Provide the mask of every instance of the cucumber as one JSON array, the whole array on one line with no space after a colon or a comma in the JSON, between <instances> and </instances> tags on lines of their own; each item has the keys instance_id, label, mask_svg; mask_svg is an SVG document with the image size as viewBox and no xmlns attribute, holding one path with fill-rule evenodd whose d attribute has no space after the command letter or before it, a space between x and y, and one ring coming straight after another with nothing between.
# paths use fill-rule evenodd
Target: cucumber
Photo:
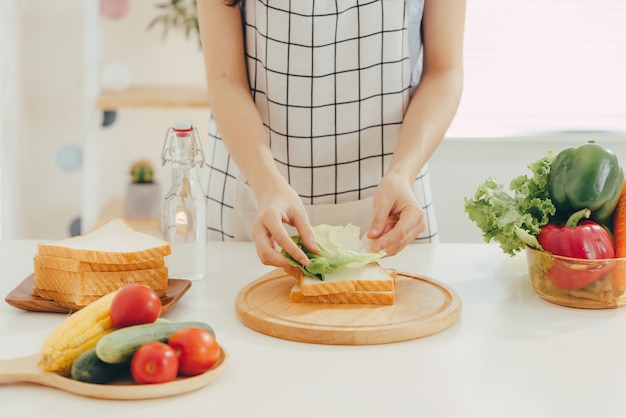
<instances>
[{"instance_id":1,"label":"cucumber","mask_svg":"<svg viewBox=\"0 0 626 418\"><path fill-rule=\"evenodd\" d=\"M158 341L166 343L171 335L175 332L181 329L191 327L203 328L215 336L214 330L208 324L197 321L185 321L181 322L163 321L156 321L158 322L148 324L136 325L118 329L100 338L95 348L98 358L106 363L115 364L127 362L131 360L136 350L142 345L148 342L154 341Z\"/></svg>"},{"instance_id":2,"label":"cucumber","mask_svg":"<svg viewBox=\"0 0 626 418\"><path fill-rule=\"evenodd\" d=\"M129 370L129 364L125 362L117 364L109 364L102 361L97 356L95 348L91 348L83 353L72 363L71 370L71 375L72 379L88 383L101 384L106 383L120 375L123 372Z\"/></svg>"}]
</instances>

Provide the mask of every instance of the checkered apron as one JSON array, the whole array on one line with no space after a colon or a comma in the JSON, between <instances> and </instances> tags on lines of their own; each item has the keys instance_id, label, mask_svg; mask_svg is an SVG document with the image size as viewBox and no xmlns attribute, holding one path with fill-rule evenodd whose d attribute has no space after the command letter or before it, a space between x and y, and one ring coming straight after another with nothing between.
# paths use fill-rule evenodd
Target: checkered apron
<instances>
[{"instance_id":1,"label":"checkered apron","mask_svg":"<svg viewBox=\"0 0 626 418\"><path fill-rule=\"evenodd\" d=\"M362 231L369 229L373 213L372 196L391 159L405 111L421 72L421 41L419 28L423 6L423 0L350 0L247 0L243 6L248 72L252 95L264 124L276 165L281 173L303 200L312 225L323 223L342 225L349 222L361 226ZM206 150L207 156L204 175L208 200L208 236L210 240L248 240L257 205L252 192L225 148L215 124L211 118ZM428 228L416 241L431 242L437 239L435 215L429 185L428 171L426 166L415 180L414 193L425 211Z\"/></svg>"}]
</instances>

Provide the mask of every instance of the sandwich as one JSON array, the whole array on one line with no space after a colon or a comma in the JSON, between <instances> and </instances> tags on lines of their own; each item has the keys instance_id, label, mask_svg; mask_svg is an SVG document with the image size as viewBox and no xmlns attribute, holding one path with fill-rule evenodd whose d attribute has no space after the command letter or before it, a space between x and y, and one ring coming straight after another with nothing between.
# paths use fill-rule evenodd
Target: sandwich
<instances>
[{"instance_id":1,"label":"sandwich","mask_svg":"<svg viewBox=\"0 0 626 418\"><path fill-rule=\"evenodd\" d=\"M160 296L165 296L168 285L168 269L165 264L165 256L171 254L171 247L168 242L134 230L120 219L114 219L109 222L85 234L65 239L38 244L38 252L34 257L34 281L33 294L47 300L52 300L70 309L79 309L106 294L132 283L139 283L150 287Z\"/></svg>"},{"instance_id":2,"label":"sandwich","mask_svg":"<svg viewBox=\"0 0 626 418\"><path fill-rule=\"evenodd\" d=\"M396 271L393 269L383 268L378 261L385 256L385 252L374 252L370 250L372 242L366 236L360 237L360 227L350 224L343 226L335 226L321 224L313 227L314 236L320 252L315 254L304 247L299 236L292 236L293 241L305 252L310 261L307 266L302 265L283 250L282 252L291 267L284 270L296 280L290 291L290 301L296 303L362 304L391 305L395 303L395 293Z\"/></svg>"}]
</instances>

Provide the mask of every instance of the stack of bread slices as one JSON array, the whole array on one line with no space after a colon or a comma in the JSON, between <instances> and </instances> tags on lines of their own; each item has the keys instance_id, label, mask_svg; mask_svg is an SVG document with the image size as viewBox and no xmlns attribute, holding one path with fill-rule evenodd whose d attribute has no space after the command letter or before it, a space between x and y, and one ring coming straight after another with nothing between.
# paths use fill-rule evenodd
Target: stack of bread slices
<instances>
[{"instance_id":1,"label":"stack of bread slices","mask_svg":"<svg viewBox=\"0 0 626 418\"><path fill-rule=\"evenodd\" d=\"M171 247L168 242L132 229L122 220L117 218L85 234L66 239L38 244L38 252L34 258L34 283L33 294L47 300L52 300L63 306L79 309L104 295L131 283L139 283L151 287L160 297L167 293L168 279L168 269L165 264L165 256L171 254Z\"/></svg>"},{"instance_id":2,"label":"stack of bread slices","mask_svg":"<svg viewBox=\"0 0 626 418\"><path fill-rule=\"evenodd\" d=\"M296 282L290 292L290 301L298 303L356 304L393 305L395 301L395 293L396 273L395 269L385 269L377 262L373 262L361 267L341 267L326 274L323 281L317 278L305 275L298 269L290 269L288 273L296 278Z\"/></svg>"}]
</instances>

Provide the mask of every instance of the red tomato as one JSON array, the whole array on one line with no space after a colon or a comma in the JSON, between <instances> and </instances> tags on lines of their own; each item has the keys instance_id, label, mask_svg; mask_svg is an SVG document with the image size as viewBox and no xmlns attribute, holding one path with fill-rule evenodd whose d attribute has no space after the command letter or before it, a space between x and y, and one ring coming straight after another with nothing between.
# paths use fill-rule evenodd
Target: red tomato
<instances>
[{"instance_id":1,"label":"red tomato","mask_svg":"<svg viewBox=\"0 0 626 418\"><path fill-rule=\"evenodd\" d=\"M162 307L161 301L154 290L147 286L136 283L127 285L119 290L113 299L110 311L110 316L113 326L117 328L154 322L160 315Z\"/></svg>"},{"instance_id":2,"label":"red tomato","mask_svg":"<svg viewBox=\"0 0 626 418\"><path fill-rule=\"evenodd\" d=\"M175 351L179 361L179 373L183 375L191 376L203 373L211 368L217 361L220 355L220 348L212 333L200 328L189 327L180 330L174 333L169 339L168 343Z\"/></svg>"},{"instance_id":3,"label":"red tomato","mask_svg":"<svg viewBox=\"0 0 626 418\"><path fill-rule=\"evenodd\" d=\"M173 348L166 344L161 342L154 341L142 345L134 354L131 361L131 373L134 380L140 384L148 384L169 382L176 378L178 371L178 359Z\"/></svg>"}]
</instances>

